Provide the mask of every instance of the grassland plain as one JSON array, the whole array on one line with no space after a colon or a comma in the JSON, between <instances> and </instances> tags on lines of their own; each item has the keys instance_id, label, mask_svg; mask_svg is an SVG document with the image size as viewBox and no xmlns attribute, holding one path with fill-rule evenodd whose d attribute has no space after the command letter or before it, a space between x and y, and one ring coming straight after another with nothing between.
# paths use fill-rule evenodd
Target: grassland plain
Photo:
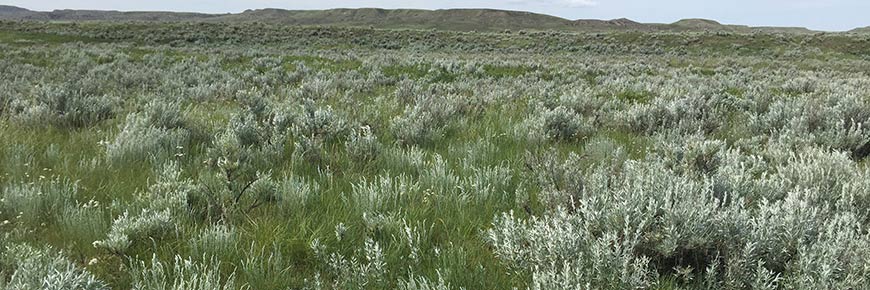
<instances>
[{"instance_id":1,"label":"grassland plain","mask_svg":"<svg viewBox=\"0 0 870 290\"><path fill-rule=\"evenodd\" d=\"M870 174L863 161L870 136L870 37L856 34L814 34L695 32L647 32L577 33L510 31L492 33L283 26L258 23L53 23L5 21L0 30L0 289L818 289L866 289L870 281Z\"/></svg>"}]
</instances>

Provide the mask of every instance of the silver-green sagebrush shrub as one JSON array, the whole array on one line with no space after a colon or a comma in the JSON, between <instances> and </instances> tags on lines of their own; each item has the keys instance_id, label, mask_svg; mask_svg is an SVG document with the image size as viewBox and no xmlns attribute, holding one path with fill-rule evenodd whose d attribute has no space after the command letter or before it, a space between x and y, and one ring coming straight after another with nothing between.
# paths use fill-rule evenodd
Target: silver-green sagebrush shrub
<instances>
[{"instance_id":1,"label":"silver-green sagebrush shrub","mask_svg":"<svg viewBox=\"0 0 870 290\"><path fill-rule=\"evenodd\" d=\"M444 279L439 271L437 280L430 280L425 277L421 276L416 276L412 275L406 280L400 281L398 285L398 289L405 290L445 290L458 289L453 287L448 283ZM464 288L457 288L460 289L466 289Z\"/></svg>"},{"instance_id":2,"label":"silver-green sagebrush shrub","mask_svg":"<svg viewBox=\"0 0 870 290\"><path fill-rule=\"evenodd\" d=\"M523 219L507 214L497 217L486 237L498 257L509 265L533 272L532 287L540 289L572 289L580 285L589 288L626 288L647 287L661 274L675 275L687 281L697 279L712 289L727 288L776 289L780 286L801 289L850 287L867 279L867 268L858 265L866 262L866 232L857 220L867 220L864 170L858 170L847 154L815 149L786 156L760 157L725 148L723 143L684 135L685 140L669 137L660 139L659 154L637 161L627 161L621 165L608 164L569 175L581 185L575 194L562 197L563 202L541 201L552 206L540 216ZM559 168L561 162L538 160L531 164L554 164L534 167L543 190L541 198L560 199L558 195L546 195L547 188L559 188L559 176L565 176L562 169L545 173L544 168ZM827 236L849 236L835 244ZM565 163L580 162L569 158ZM851 253L848 259L842 253Z\"/></svg>"},{"instance_id":3,"label":"silver-green sagebrush shrub","mask_svg":"<svg viewBox=\"0 0 870 290\"><path fill-rule=\"evenodd\" d=\"M631 157L629 155L625 146L608 137L595 137L585 142L582 155L589 160L598 164L611 164L612 168L617 168ZM644 146L640 142L634 141L628 145L631 146Z\"/></svg>"},{"instance_id":4,"label":"silver-green sagebrush shrub","mask_svg":"<svg viewBox=\"0 0 870 290\"><path fill-rule=\"evenodd\" d=\"M571 208L575 207L585 187L583 178L579 177L583 175L583 170L581 161L582 157L572 152L567 157L563 157L553 150L542 154L538 154L526 153L525 160L525 166L529 173L523 177L542 189L539 200L545 205L550 208L565 207Z\"/></svg>"},{"instance_id":5,"label":"silver-green sagebrush shrub","mask_svg":"<svg viewBox=\"0 0 870 290\"><path fill-rule=\"evenodd\" d=\"M324 74L317 74L303 80L298 92L298 97L302 98L315 100L325 98L332 95L335 95L338 89L340 82Z\"/></svg>"},{"instance_id":6,"label":"silver-green sagebrush shrub","mask_svg":"<svg viewBox=\"0 0 870 290\"><path fill-rule=\"evenodd\" d=\"M35 226L41 223L50 221L58 215L61 210L68 204L73 202L77 192L77 183L59 179L51 179L28 183L11 184L0 191L0 210L8 215L13 217L13 221L17 223L22 223L29 226Z\"/></svg>"},{"instance_id":7,"label":"silver-green sagebrush shrub","mask_svg":"<svg viewBox=\"0 0 870 290\"><path fill-rule=\"evenodd\" d=\"M460 179L448 161L438 154L434 154L432 158L425 163L423 171L417 180L422 189L439 196L453 197L457 195L460 187Z\"/></svg>"},{"instance_id":8,"label":"silver-green sagebrush shrub","mask_svg":"<svg viewBox=\"0 0 870 290\"><path fill-rule=\"evenodd\" d=\"M94 247L105 249L111 252L119 254L123 254L132 246L135 241L151 238L157 238L175 229L175 225L172 221L171 213L167 210L155 211L148 209L144 209L137 213L131 215L128 210L115 219L106 238L93 243Z\"/></svg>"},{"instance_id":9,"label":"silver-green sagebrush shrub","mask_svg":"<svg viewBox=\"0 0 870 290\"><path fill-rule=\"evenodd\" d=\"M420 192L421 184L406 176L402 175L394 177L379 175L377 178L370 181L365 179L353 185L353 188L350 201L355 203L355 206L364 211L390 209L398 207L413 194Z\"/></svg>"},{"instance_id":10,"label":"silver-green sagebrush shrub","mask_svg":"<svg viewBox=\"0 0 870 290\"><path fill-rule=\"evenodd\" d=\"M749 240L756 244L757 252L770 268L782 270L791 261L802 239L813 238L823 222L828 216L828 212L806 199L810 197L813 193L804 190L800 190L795 192L791 192L782 200L770 202L764 201L759 205L758 212L750 221L752 225Z\"/></svg>"},{"instance_id":11,"label":"silver-green sagebrush shrub","mask_svg":"<svg viewBox=\"0 0 870 290\"><path fill-rule=\"evenodd\" d=\"M0 269L9 270L9 276L0 276L0 285L5 287L2 289L17 290L41 289L54 290L76 289L87 290L99 290L110 289L105 283L97 279L90 273L65 257L59 252L49 247L45 248L37 248L24 244L8 243L2 246L5 251L0 251L3 255L0 259Z\"/></svg>"},{"instance_id":12,"label":"silver-green sagebrush shrub","mask_svg":"<svg viewBox=\"0 0 870 290\"><path fill-rule=\"evenodd\" d=\"M864 171L857 168L856 163L850 159L848 154L844 152L829 152L818 149L807 149L807 150L791 153L777 169L776 174L771 177L782 184L784 190L795 190L808 189L818 193L820 200L811 200L815 202L836 204L837 200L841 198L851 190L850 185L861 179Z\"/></svg>"},{"instance_id":13,"label":"silver-green sagebrush shrub","mask_svg":"<svg viewBox=\"0 0 870 290\"><path fill-rule=\"evenodd\" d=\"M513 184L514 173L509 167L502 165L487 167L475 167L467 168L463 171L460 185L462 194L466 200L481 201L487 201L493 198L500 198L509 196L508 192Z\"/></svg>"},{"instance_id":14,"label":"silver-green sagebrush shrub","mask_svg":"<svg viewBox=\"0 0 870 290\"><path fill-rule=\"evenodd\" d=\"M274 201L275 186L270 173L261 172L259 168L268 168L283 160L286 135L278 128L267 122L256 120L253 114L236 115L232 118L226 129L219 133L214 139L214 144L206 151L208 169L206 173L199 176L198 182L202 189L194 199L199 208L204 209L197 214L212 218L222 218L230 211L242 209L241 203L245 201L249 210L255 208L265 203Z\"/></svg>"},{"instance_id":15,"label":"silver-green sagebrush shrub","mask_svg":"<svg viewBox=\"0 0 870 290\"><path fill-rule=\"evenodd\" d=\"M321 106L311 99L304 99L298 107L289 112L283 113L283 119L289 122L290 130L295 138L315 140L318 142L332 142L345 139L351 132L351 127L349 122L343 114L329 106Z\"/></svg>"},{"instance_id":16,"label":"silver-green sagebrush shrub","mask_svg":"<svg viewBox=\"0 0 870 290\"><path fill-rule=\"evenodd\" d=\"M327 253L325 247L316 240L312 242L311 247L319 261L326 267L328 274L334 278L332 287L336 289L363 289L373 287L375 288L386 287L386 282L387 266L385 261L384 250L379 244L370 238L366 238L363 247L359 248L350 258L337 253Z\"/></svg>"},{"instance_id":17,"label":"silver-green sagebrush shrub","mask_svg":"<svg viewBox=\"0 0 870 290\"><path fill-rule=\"evenodd\" d=\"M519 221L511 215L505 215L497 219L487 236L499 257L518 267L533 270L533 284L540 289L556 289L569 288L573 285L589 285L606 288L628 288L647 287L656 280L651 261L652 257L669 257L697 247L692 239L706 236L701 232L714 206L712 196L703 184L675 176L660 166L629 162L621 175L612 180L610 170L597 170L583 178L587 182L579 195L574 195L573 207L558 206L543 218L534 217L529 221ZM670 211L685 206L690 206L698 209L691 212ZM654 217L659 210L664 213L674 213L660 221ZM656 176L647 181L647 176Z\"/></svg>"},{"instance_id":18,"label":"silver-green sagebrush shrub","mask_svg":"<svg viewBox=\"0 0 870 290\"><path fill-rule=\"evenodd\" d=\"M528 132L527 140L542 140L542 139L554 141L572 141L581 140L589 136L595 129L595 122L593 118L583 116L571 109L561 106L550 109L540 105L523 125Z\"/></svg>"},{"instance_id":19,"label":"silver-green sagebrush shrub","mask_svg":"<svg viewBox=\"0 0 870 290\"><path fill-rule=\"evenodd\" d=\"M819 232L815 239L811 239L809 244L800 246L797 251L796 260L789 269L793 274L786 277L782 283L786 288L801 289L858 289L866 286L870 279L870 270L867 266L870 261L870 236L867 232L866 223L863 223L850 213L841 213L835 215L819 228Z\"/></svg>"},{"instance_id":20,"label":"silver-green sagebrush shrub","mask_svg":"<svg viewBox=\"0 0 870 290\"><path fill-rule=\"evenodd\" d=\"M283 136L283 129L272 123L274 121L268 119L264 120L251 111L245 111L241 113L233 115L228 122L223 132L219 132L215 139L215 147L221 146L248 147L264 151L264 153L278 153L281 151L275 152L270 152L266 150L276 151L282 144ZM223 144L221 142L234 142ZM223 150L228 148L219 148Z\"/></svg>"},{"instance_id":21,"label":"silver-green sagebrush shrub","mask_svg":"<svg viewBox=\"0 0 870 290\"><path fill-rule=\"evenodd\" d=\"M221 263L213 259L203 258L203 261L197 261L176 256L172 262L164 262L153 256L150 262L142 261L134 265L131 271L132 277L132 289L139 290L210 290L221 289L226 290L239 289L240 285L236 285L234 273L227 276L222 275L220 269Z\"/></svg>"},{"instance_id":22,"label":"silver-green sagebrush shrub","mask_svg":"<svg viewBox=\"0 0 870 290\"><path fill-rule=\"evenodd\" d=\"M176 163L172 162L163 166L155 183L150 186L147 191L140 193L130 208L139 209L132 212L128 209L113 221L106 238L92 243L95 247L105 249L113 253L124 254L135 242L147 239L159 239L164 235L176 230L177 222L190 216L188 208L188 200L196 188L190 179L181 178L181 171Z\"/></svg>"},{"instance_id":23,"label":"silver-green sagebrush shrub","mask_svg":"<svg viewBox=\"0 0 870 290\"><path fill-rule=\"evenodd\" d=\"M91 126L114 116L121 102L117 96L89 94L83 91L68 87L73 85L51 85L34 86L28 97L11 101L13 119L21 123L32 126L41 126L50 125L60 128L78 128Z\"/></svg>"},{"instance_id":24,"label":"silver-green sagebrush shrub","mask_svg":"<svg viewBox=\"0 0 870 290\"><path fill-rule=\"evenodd\" d=\"M617 120L633 132L651 134L663 129L676 130L689 133L700 132L707 134L717 131L726 123L725 119L729 114L730 106L722 96L714 95L710 96L685 96L673 99L659 98L652 99L650 103L637 103L630 106L627 110L623 111L617 116Z\"/></svg>"},{"instance_id":25,"label":"silver-green sagebrush shrub","mask_svg":"<svg viewBox=\"0 0 870 290\"><path fill-rule=\"evenodd\" d=\"M382 145L378 140L377 136L373 133L371 127L367 126L363 126L352 132L345 144L345 148L349 156L355 160L362 162L368 162L377 158L382 150Z\"/></svg>"},{"instance_id":26,"label":"silver-green sagebrush shrub","mask_svg":"<svg viewBox=\"0 0 870 290\"><path fill-rule=\"evenodd\" d=\"M232 226L221 224L211 225L204 229L196 236L188 240L188 245L191 250L192 255L197 256L232 257L238 252L240 236L239 232Z\"/></svg>"},{"instance_id":27,"label":"silver-green sagebrush shrub","mask_svg":"<svg viewBox=\"0 0 870 290\"><path fill-rule=\"evenodd\" d=\"M395 169L397 172L410 173L417 173L422 172L428 155L426 151L418 146L404 147L397 147L393 146L386 149L383 155L384 160L390 167Z\"/></svg>"},{"instance_id":28,"label":"silver-green sagebrush shrub","mask_svg":"<svg viewBox=\"0 0 870 290\"><path fill-rule=\"evenodd\" d=\"M402 114L393 118L391 122L391 129L394 135L402 144L409 145L423 145L430 144L437 141L442 138L453 122L457 119L475 112L475 106L469 98L457 95L449 95L445 96L430 96L418 97L415 103L407 106Z\"/></svg>"},{"instance_id":29,"label":"silver-green sagebrush shrub","mask_svg":"<svg viewBox=\"0 0 870 290\"><path fill-rule=\"evenodd\" d=\"M774 181L769 177L772 172L773 164L763 156L743 153L738 149L729 149L721 153L722 158L717 170L713 176L714 183L714 192L720 196L727 193L737 193L751 200L758 200L764 198L769 198L780 197L782 193L782 186L776 181Z\"/></svg>"},{"instance_id":30,"label":"silver-green sagebrush shrub","mask_svg":"<svg viewBox=\"0 0 870 290\"><path fill-rule=\"evenodd\" d=\"M114 140L106 145L106 152L108 160L113 164L121 164L143 160L164 160L175 157L183 157L190 144L191 134L185 129L162 127L155 126L151 116L135 113L128 115L125 123ZM158 122L172 122L172 120L158 120Z\"/></svg>"},{"instance_id":31,"label":"silver-green sagebrush shrub","mask_svg":"<svg viewBox=\"0 0 870 290\"><path fill-rule=\"evenodd\" d=\"M326 163L327 154L325 150L324 140L319 138L314 138L306 136L301 136L294 141L293 146L294 144L293 158L310 162L316 164Z\"/></svg>"},{"instance_id":32,"label":"silver-green sagebrush shrub","mask_svg":"<svg viewBox=\"0 0 870 290\"><path fill-rule=\"evenodd\" d=\"M839 150L853 150L866 143L870 135L870 131L866 127L869 112L866 102L851 94L842 96L791 98L776 99L763 110L749 116L749 127L756 134L769 137L784 145L793 147L803 147L811 145L827 146Z\"/></svg>"},{"instance_id":33,"label":"silver-green sagebrush shrub","mask_svg":"<svg viewBox=\"0 0 870 290\"><path fill-rule=\"evenodd\" d=\"M277 181L277 189L276 198L279 207L286 211L297 210L304 207L312 200L317 197L320 191L320 184L315 181L296 176L289 176Z\"/></svg>"},{"instance_id":34,"label":"silver-green sagebrush shrub","mask_svg":"<svg viewBox=\"0 0 870 290\"><path fill-rule=\"evenodd\" d=\"M711 140L707 139L702 135L695 134L688 136L680 134L660 134L655 136L657 143L651 151L659 155L665 164L679 174L697 174L708 175L717 171L722 158L721 153L726 149L726 143L721 140Z\"/></svg>"},{"instance_id":35,"label":"silver-green sagebrush shrub","mask_svg":"<svg viewBox=\"0 0 870 290\"><path fill-rule=\"evenodd\" d=\"M424 110L417 106L406 108L403 114L394 118L391 124L392 131L396 138L404 144L427 144L435 141L442 137L444 133L444 120L439 120L430 112Z\"/></svg>"},{"instance_id":36,"label":"silver-green sagebrush shrub","mask_svg":"<svg viewBox=\"0 0 870 290\"><path fill-rule=\"evenodd\" d=\"M162 166L156 174L155 182L148 186L148 190L137 195L135 201L141 207L145 207L158 210L170 210L174 215L183 216L188 208L188 200L193 193L198 189L191 179L184 177L182 170L177 162L170 162Z\"/></svg>"},{"instance_id":37,"label":"silver-green sagebrush shrub","mask_svg":"<svg viewBox=\"0 0 870 290\"><path fill-rule=\"evenodd\" d=\"M642 237L642 232L630 229L628 224L624 228L598 234L584 227L583 221L571 218L563 211L559 211L556 216L532 220L528 223L516 220L511 213L496 219L493 229L487 231L487 240L494 246L496 255L513 266L532 270L532 289L574 289L580 285L593 288L646 288L654 283L656 276L650 267L650 258L634 254Z\"/></svg>"},{"instance_id":38,"label":"silver-green sagebrush shrub","mask_svg":"<svg viewBox=\"0 0 870 290\"><path fill-rule=\"evenodd\" d=\"M403 80L396 83L395 88L393 92L393 96L404 103L410 103L414 101L418 96L424 94L425 92L424 86L423 86L418 82L410 80Z\"/></svg>"},{"instance_id":39,"label":"silver-green sagebrush shrub","mask_svg":"<svg viewBox=\"0 0 870 290\"><path fill-rule=\"evenodd\" d=\"M190 121L187 116L182 110L182 103L176 100L168 100L156 99L147 103L143 108L143 114L148 120L150 125L158 128L169 129L180 129L185 128L190 125Z\"/></svg>"}]
</instances>

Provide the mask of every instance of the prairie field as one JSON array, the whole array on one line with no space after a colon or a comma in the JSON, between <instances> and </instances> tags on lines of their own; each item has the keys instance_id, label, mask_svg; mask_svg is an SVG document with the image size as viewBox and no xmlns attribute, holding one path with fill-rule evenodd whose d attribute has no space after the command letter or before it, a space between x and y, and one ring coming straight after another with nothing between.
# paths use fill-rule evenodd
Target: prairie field
<instances>
[{"instance_id":1,"label":"prairie field","mask_svg":"<svg viewBox=\"0 0 870 290\"><path fill-rule=\"evenodd\" d=\"M789 289L869 289L870 278L870 172L864 159L870 155L870 34L749 32L543 32L522 30L486 32L272 25L261 23L84 23L0 21L0 289Z\"/></svg>"}]
</instances>

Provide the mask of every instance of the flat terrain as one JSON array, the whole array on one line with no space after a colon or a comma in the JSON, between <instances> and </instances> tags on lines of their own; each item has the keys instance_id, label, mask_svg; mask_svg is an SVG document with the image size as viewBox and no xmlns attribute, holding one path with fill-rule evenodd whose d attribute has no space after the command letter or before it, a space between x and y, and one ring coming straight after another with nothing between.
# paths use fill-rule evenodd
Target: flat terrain
<instances>
[{"instance_id":1,"label":"flat terrain","mask_svg":"<svg viewBox=\"0 0 870 290\"><path fill-rule=\"evenodd\" d=\"M354 27L291 26L275 23L174 22L170 23L0 21L0 289L865 289L870 281L870 174L864 160L870 152L870 36L853 34L716 31L503 31L480 32ZM709 25L697 19L681 25Z\"/></svg>"}]
</instances>

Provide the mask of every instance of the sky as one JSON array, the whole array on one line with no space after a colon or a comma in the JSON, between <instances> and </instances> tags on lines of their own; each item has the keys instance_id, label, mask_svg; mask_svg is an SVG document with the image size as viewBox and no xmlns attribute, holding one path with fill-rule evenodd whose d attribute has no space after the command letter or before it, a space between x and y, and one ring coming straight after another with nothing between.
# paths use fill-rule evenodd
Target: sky
<instances>
[{"instance_id":1,"label":"sky","mask_svg":"<svg viewBox=\"0 0 870 290\"><path fill-rule=\"evenodd\" d=\"M135 1L113 0L1 0L0 4L19 6L33 10L46 11L57 9L88 9L134 11L174 11L220 13L238 13L247 9L268 8L302 9L355 8L363 7L436 9L455 8L489 8L528 11L548 14L570 19L605 19L628 18L639 22L658 23L669 23L686 18L700 18L713 19L726 24L739 24L757 26L797 26L826 31L843 31L855 28L870 26L870 17L866 16L870 9L870 1L866 0L499 0L219 0L143 0Z\"/></svg>"}]
</instances>

